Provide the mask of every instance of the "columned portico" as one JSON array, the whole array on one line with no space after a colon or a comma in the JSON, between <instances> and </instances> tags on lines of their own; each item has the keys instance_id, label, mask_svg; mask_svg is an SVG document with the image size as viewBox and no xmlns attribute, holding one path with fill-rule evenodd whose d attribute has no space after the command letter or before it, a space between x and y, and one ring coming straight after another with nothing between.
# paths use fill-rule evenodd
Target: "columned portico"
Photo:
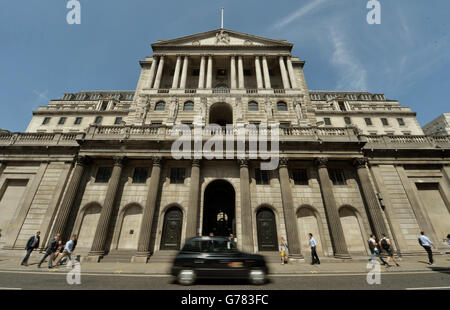
<instances>
[{"instance_id":1,"label":"columned portico","mask_svg":"<svg viewBox=\"0 0 450 310\"><path fill-rule=\"evenodd\" d=\"M88 159L84 156L79 156L76 160L73 173L70 182L67 186L67 189L64 197L63 198L51 233L50 236L53 236L59 233L63 236L74 201L80 186L83 175L87 165Z\"/></svg>"},{"instance_id":2,"label":"columned portico","mask_svg":"<svg viewBox=\"0 0 450 310\"><path fill-rule=\"evenodd\" d=\"M212 89L212 80L213 62L213 57L214 56L210 55L208 57L207 71L207 75L206 88L208 89Z\"/></svg>"},{"instance_id":3,"label":"columned portico","mask_svg":"<svg viewBox=\"0 0 450 310\"><path fill-rule=\"evenodd\" d=\"M267 60L266 56L262 56L263 68L264 77L265 89L271 89L271 85L269 71Z\"/></svg>"},{"instance_id":4,"label":"columned portico","mask_svg":"<svg viewBox=\"0 0 450 310\"><path fill-rule=\"evenodd\" d=\"M192 162L191 170L191 174L189 198L189 203L187 213L186 238L194 237L198 235L198 231L199 225L198 221L199 211L199 204L200 182L200 160L194 159Z\"/></svg>"},{"instance_id":5,"label":"columned portico","mask_svg":"<svg viewBox=\"0 0 450 310\"><path fill-rule=\"evenodd\" d=\"M186 87L187 73L188 69L189 59L187 55L184 56L184 57L182 73L181 78L181 82L180 87L181 89L185 89Z\"/></svg>"},{"instance_id":6,"label":"columned portico","mask_svg":"<svg viewBox=\"0 0 450 310\"><path fill-rule=\"evenodd\" d=\"M160 88L160 84L161 82L164 65L165 57L164 55L161 55L159 58L158 68L157 71L155 83L153 88L155 89L159 89Z\"/></svg>"},{"instance_id":7,"label":"columned portico","mask_svg":"<svg viewBox=\"0 0 450 310\"><path fill-rule=\"evenodd\" d=\"M104 203L101 212L94 239L91 250L90 249L88 260L93 261L98 261L105 253L106 240L108 233L109 226L111 219L113 211L114 203L118 189L125 158L121 157L115 157L114 160L114 165L112 173L109 182Z\"/></svg>"},{"instance_id":8,"label":"columned portico","mask_svg":"<svg viewBox=\"0 0 450 310\"><path fill-rule=\"evenodd\" d=\"M369 177L369 173L366 166L367 159L363 158L354 158L353 163L356 168L363 195L367 205L368 213L374 232L379 241L382 237L382 234L387 234L387 228L384 221L378 199L375 193L371 182Z\"/></svg>"},{"instance_id":9,"label":"columned portico","mask_svg":"<svg viewBox=\"0 0 450 310\"><path fill-rule=\"evenodd\" d=\"M294 69L292 63L291 58L289 55L287 58L287 66L289 74L289 78L291 83L291 85L293 89L297 89L297 85L295 75Z\"/></svg>"},{"instance_id":10,"label":"columned portico","mask_svg":"<svg viewBox=\"0 0 450 310\"><path fill-rule=\"evenodd\" d=\"M133 261L146 263L150 254L150 242L153 218L156 206L159 185L161 172L162 158L158 157L153 157L153 165L151 175L150 183L148 187L147 201L146 202L142 218L141 227L139 237L138 245L138 249L135 256L133 257Z\"/></svg>"},{"instance_id":11,"label":"columned portico","mask_svg":"<svg viewBox=\"0 0 450 310\"><path fill-rule=\"evenodd\" d=\"M290 89L290 86L288 77L285 64L284 63L284 56L279 56L279 62L282 79L284 89Z\"/></svg>"},{"instance_id":12,"label":"columned portico","mask_svg":"<svg viewBox=\"0 0 450 310\"><path fill-rule=\"evenodd\" d=\"M158 57L154 56L152 62L149 75L149 82L148 86L149 88L153 88L153 85L155 77L157 65L157 58Z\"/></svg>"},{"instance_id":13,"label":"columned portico","mask_svg":"<svg viewBox=\"0 0 450 310\"><path fill-rule=\"evenodd\" d=\"M172 84L172 89L177 89L178 87L179 77L180 73L181 61L181 57L179 54L177 57L175 69L174 76Z\"/></svg>"},{"instance_id":14,"label":"columned portico","mask_svg":"<svg viewBox=\"0 0 450 310\"><path fill-rule=\"evenodd\" d=\"M316 158L315 163L317 166L320 186L321 190L327 218L334 254L335 258L350 258L343 231L341 222L333 192L332 185L329 175L327 167L328 162L328 158L324 157Z\"/></svg>"},{"instance_id":15,"label":"columned portico","mask_svg":"<svg viewBox=\"0 0 450 310\"><path fill-rule=\"evenodd\" d=\"M283 207L284 218L285 222L287 238L287 242L289 246L289 255L293 258L303 258L301 251L301 249L295 212L294 208L294 204L292 194L288 169L288 162L287 158L281 158L279 165L279 174Z\"/></svg>"},{"instance_id":16,"label":"columned portico","mask_svg":"<svg viewBox=\"0 0 450 310\"><path fill-rule=\"evenodd\" d=\"M236 89L237 87L236 70L236 66L235 57L234 55L230 57L230 66L231 84L231 89Z\"/></svg>"},{"instance_id":17,"label":"columned portico","mask_svg":"<svg viewBox=\"0 0 450 310\"><path fill-rule=\"evenodd\" d=\"M239 85L239 89L243 89L245 88L244 81L243 62L243 58L242 56L238 56L238 71Z\"/></svg>"},{"instance_id":18,"label":"columned portico","mask_svg":"<svg viewBox=\"0 0 450 310\"><path fill-rule=\"evenodd\" d=\"M259 56L255 56L255 70L257 82L257 88L259 89L263 89L263 82L261 70L260 58Z\"/></svg>"},{"instance_id":19,"label":"columned portico","mask_svg":"<svg viewBox=\"0 0 450 310\"><path fill-rule=\"evenodd\" d=\"M248 165L248 160L239 160L240 174L240 186L241 202L241 206L242 244L242 250L250 253L254 251L253 238L252 215L251 206L250 189L250 185Z\"/></svg>"},{"instance_id":20,"label":"columned portico","mask_svg":"<svg viewBox=\"0 0 450 310\"><path fill-rule=\"evenodd\" d=\"M198 89L203 89L205 84L205 64L206 60L204 55L203 54L200 59L200 64L198 85Z\"/></svg>"}]
</instances>

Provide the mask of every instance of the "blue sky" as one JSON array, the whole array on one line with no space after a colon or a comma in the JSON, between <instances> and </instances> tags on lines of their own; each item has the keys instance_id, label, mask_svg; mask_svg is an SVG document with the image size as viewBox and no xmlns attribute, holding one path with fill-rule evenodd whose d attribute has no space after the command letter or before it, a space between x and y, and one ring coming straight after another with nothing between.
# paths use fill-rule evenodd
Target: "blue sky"
<instances>
[{"instance_id":1,"label":"blue sky","mask_svg":"<svg viewBox=\"0 0 450 310\"><path fill-rule=\"evenodd\" d=\"M305 72L309 88L313 90L357 90L384 93L388 99L395 99L417 112L419 123L423 125L443 112L450 112L450 100L447 92L450 86L450 0L380 0L382 8L381 25L367 25L367 0L283 0L276 1L254 0L193 0L189 1L111 0L81 0L81 25L67 25L66 20L66 0L2 0L0 14L0 84L1 98L0 128L24 132L32 116L32 111L67 92L86 90L134 90L140 73L139 61L152 54L150 43L160 39L168 39L220 28L220 6L225 7L225 28L275 39L285 39L294 44L293 54L306 61Z\"/></svg>"}]
</instances>

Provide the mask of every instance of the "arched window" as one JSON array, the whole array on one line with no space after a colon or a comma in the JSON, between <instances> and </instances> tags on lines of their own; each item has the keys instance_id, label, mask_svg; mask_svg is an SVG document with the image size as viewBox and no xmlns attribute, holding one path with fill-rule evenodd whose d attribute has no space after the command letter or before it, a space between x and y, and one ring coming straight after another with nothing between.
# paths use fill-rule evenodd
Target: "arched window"
<instances>
[{"instance_id":1,"label":"arched window","mask_svg":"<svg viewBox=\"0 0 450 310\"><path fill-rule=\"evenodd\" d=\"M184 110L185 111L193 111L194 109L194 103L192 101L188 101L184 103L183 111Z\"/></svg>"},{"instance_id":2,"label":"arched window","mask_svg":"<svg viewBox=\"0 0 450 310\"><path fill-rule=\"evenodd\" d=\"M155 110L160 111L164 111L165 109L165 102L163 101L159 101L161 102L157 102L155 106Z\"/></svg>"},{"instance_id":3,"label":"arched window","mask_svg":"<svg viewBox=\"0 0 450 310\"><path fill-rule=\"evenodd\" d=\"M280 111L287 111L287 104L284 102L281 101L277 103L277 110Z\"/></svg>"},{"instance_id":4,"label":"arched window","mask_svg":"<svg viewBox=\"0 0 450 310\"><path fill-rule=\"evenodd\" d=\"M248 111L258 111L258 103L254 101L252 101L248 103Z\"/></svg>"},{"instance_id":5,"label":"arched window","mask_svg":"<svg viewBox=\"0 0 450 310\"><path fill-rule=\"evenodd\" d=\"M101 124L103 119L103 117L101 116L97 116L95 120L95 124Z\"/></svg>"}]
</instances>

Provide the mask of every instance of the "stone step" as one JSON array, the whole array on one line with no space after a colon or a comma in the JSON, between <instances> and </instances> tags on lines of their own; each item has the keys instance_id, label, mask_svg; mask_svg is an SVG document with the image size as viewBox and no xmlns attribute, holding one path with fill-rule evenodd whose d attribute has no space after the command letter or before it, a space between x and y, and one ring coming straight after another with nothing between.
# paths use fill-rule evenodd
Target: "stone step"
<instances>
[{"instance_id":1,"label":"stone step","mask_svg":"<svg viewBox=\"0 0 450 310\"><path fill-rule=\"evenodd\" d=\"M149 261L150 262L172 263L173 260L178 253L180 251L166 250L156 251L150 258Z\"/></svg>"},{"instance_id":2,"label":"stone step","mask_svg":"<svg viewBox=\"0 0 450 310\"><path fill-rule=\"evenodd\" d=\"M116 262L127 263L131 262L131 259L133 255L134 255L136 251L119 251L115 250L110 252L102 258L101 262Z\"/></svg>"}]
</instances>

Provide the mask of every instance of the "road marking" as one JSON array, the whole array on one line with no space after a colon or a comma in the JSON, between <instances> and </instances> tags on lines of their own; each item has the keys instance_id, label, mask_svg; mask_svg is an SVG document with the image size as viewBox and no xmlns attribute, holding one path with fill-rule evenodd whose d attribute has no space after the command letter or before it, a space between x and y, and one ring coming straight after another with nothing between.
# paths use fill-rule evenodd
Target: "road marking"
<instances>
[{"instance_id":1,"label":"road marking","mask_svg":"<svg viewBox=\"0 0 450 310\"><path fill-rule=\"evenodd\" d=\"M435 290L446 289L450 289L450 286L446 286L448 287L429 287L413 288L406 288L406 290Z\"/></svg>"},{"instance_id":2,"label":"road marking","mask_svg":"<svg viewBox=\"0 0 450 310\"><path fill-rule=\"evenodd\" d=\"M327 276L367 276L367 273L327 273L305 274L297 274L293 273L291 274L270 274L267 276L272 277L308 277ZM382 272L382 275L392 275L413 274L429 274L436 273L433 271L419 271L415 272L390 272L386 273Z\"/></svg>"},{"instance_id":3,"label":"road marking","mask_svg":"<svg viewBox=\"0 0 450 310\"><path fill-rule=\"evenodd\" d=\"M171 277L171 275L150 274L122 274L92 273L81 273L82 276L110 276L131 277ZM44 275L48 273L44 272L23 271L10 271L0 270L0 273L4 273L25 274L35 274ZM58 275L65 276L68 274L65 272L54 272L56 273L52 273L52 275Z\"/></svg>"},{"instance_id":4,"label":"road marking","mask_svg":"<svg viewBox=\"0 0 450 310\"><path fill-rule=\"evenodd\" d=\"M0 287L0 290L22 290L22 288L14 288Z\"/></svg>"}]
</instances>

